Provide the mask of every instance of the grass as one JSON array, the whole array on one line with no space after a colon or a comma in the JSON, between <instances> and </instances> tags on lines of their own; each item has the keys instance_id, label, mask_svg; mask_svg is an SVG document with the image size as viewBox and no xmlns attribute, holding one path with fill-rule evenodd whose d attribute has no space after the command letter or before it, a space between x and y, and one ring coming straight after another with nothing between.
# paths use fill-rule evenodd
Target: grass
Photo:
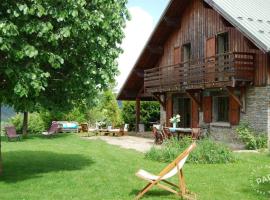
<instances>
[{"instance_id":1,"label":"grass","mask_svg":"<svg viewBox=\"0 0 270 200\"><path fill-rule=\"evenodd\" d=\"M70 135L64 134L50 139L39 137L32 137L21 142L3 142L4 173L0 180L0 200L21 199L29 200L40 199L46 200L57 199L74 200L95 199L119 200L132 199L136 196L134 195L146 184L134 176L135 173L140 167L156 173L167 164L144 159L144 155L131 150L126 150L113 146L107 144L101 141L91 141L82 139L75 135ZM197 194L199 200L237 200L241 199L250 200L264 200L269 199L269 196L261 195L253 190L249 181L251 168L252 169L258 166L269 164L270 156L264 153L259 154L243 154L239 155L239 162L232 164L204 165L199 165L186 164L184 171L189 189ZM166 192L155 188L145 196L145 199L177 199L177 197Z\"/></svg>"}]
</instances>

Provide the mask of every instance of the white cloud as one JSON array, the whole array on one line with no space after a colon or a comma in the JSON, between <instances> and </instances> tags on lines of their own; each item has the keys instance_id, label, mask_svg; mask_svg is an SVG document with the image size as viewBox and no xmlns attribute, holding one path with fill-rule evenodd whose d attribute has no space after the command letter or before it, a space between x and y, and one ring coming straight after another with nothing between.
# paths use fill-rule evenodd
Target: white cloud
<instances>
[{"instance_id":1,"label":"white cloud","mask_svg":"<svg viewBox=\"0 0 270 200\"><path fill-rule=\"evenodd\" d=\"M152 31L154 27L154 20L152 16L140 7L130 7L129 11L131 15L131 21L128 21L125 30L125 37L123 41L121 46L124 51L124 53L120 55L119 59L118 59L120 74L117 78L117 86L116 90L119 91L122 86L127 78L131 70L139 56Z\"/></svg>"}]
</instances>

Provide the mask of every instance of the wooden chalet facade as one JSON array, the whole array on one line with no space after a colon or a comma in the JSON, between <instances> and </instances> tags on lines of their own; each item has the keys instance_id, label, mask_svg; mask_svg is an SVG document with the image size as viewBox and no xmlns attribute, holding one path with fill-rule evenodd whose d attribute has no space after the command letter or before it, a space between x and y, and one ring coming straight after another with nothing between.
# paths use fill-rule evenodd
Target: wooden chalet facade
<instances>
[{"instance_id":1,"label":"wooden chalet facade","mask_svg":"<svg viewBox=\"0 0 270 200\"><path fill-rule=\"evenodd\" d=\"M140 100L158 100L162 107L161 122L170 125L169 119L175 114L180 114L182 118L180 127L193 127L204 126L211 130L231 131L241 121L249 121L253 127L262 131L269 132L270 120L269 76L270 60L269 51L263 47L240 27L225 13L215 5L215 0L171 0L152 35L118 96L118 100L137 100L137 122L139 122L139 114ZM247 19L239 15L238 20L261 20L252 18ZM270 28L266 37L270 37Z\"/></svg>"}]
</instances>

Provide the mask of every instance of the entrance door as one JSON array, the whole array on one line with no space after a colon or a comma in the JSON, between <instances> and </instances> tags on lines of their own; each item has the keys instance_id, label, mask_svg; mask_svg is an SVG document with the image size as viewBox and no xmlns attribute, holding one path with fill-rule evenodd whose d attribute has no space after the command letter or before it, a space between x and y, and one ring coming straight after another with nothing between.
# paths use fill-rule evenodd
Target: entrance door
<instances>
[{"instance_id":1,"label":"entrance door","mask_svg":"<svg viewBox=\"0 0 270 200\"><path fill-rule=\"evenodd\" d=\"M191 100L188 98L179 98L178 102L179 104L179 113L181 117L180 125L181 129L182 127L185 128L190 128L191 126Z\"/></svg>"}]
</instances>

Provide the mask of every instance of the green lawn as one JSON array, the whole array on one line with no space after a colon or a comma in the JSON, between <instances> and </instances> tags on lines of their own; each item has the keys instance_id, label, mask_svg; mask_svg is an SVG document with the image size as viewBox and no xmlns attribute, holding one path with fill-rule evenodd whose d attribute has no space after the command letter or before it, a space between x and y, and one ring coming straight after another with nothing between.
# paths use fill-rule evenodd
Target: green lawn
<instances>
[{"instance_id":1,"label":"green lawn","mask_svg":"<svg viewBox=\"0 0 270 200\"><path fill-rule=\"evenodd\" d=\"M43 199L41 200L78 199L98 200L105 199L110 200L133 199L140 188L144 186L144 182L136 178L134 174L139 168L143 168L153 172L157 172L167 164L145 160L143 154L109 145L101 141L91 141L80 138L74 135L60 135L54 138L50 139L35 137L19 142L3 142L4 173L0 180L0 200L22 200ZM269 164L270 156L265 154L241 154L239 163L224 165L195 165L187 164L184 169L186 177L187 184L190 190L198 194L198 199L205 200L265 200L270 198L263 195L258 194L252 188L249 181L250 175L250 170L258 166ZM175 196L155 188L144 199L177 199Z\"/></svg>"}]
</instances>

